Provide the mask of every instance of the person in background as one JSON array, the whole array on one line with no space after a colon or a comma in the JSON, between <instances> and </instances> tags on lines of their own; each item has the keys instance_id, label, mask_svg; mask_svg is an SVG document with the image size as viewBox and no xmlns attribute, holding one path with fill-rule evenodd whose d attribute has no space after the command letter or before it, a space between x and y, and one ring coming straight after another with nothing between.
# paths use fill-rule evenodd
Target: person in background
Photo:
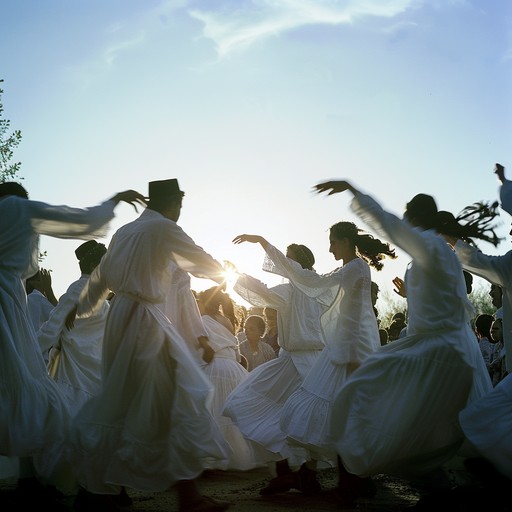
<instances>
[{"instance_id":1,"label":"person in background","mask_svg":"<svg viewBox=\"0 0 512 512\"><path fill-rule=\"evenodd\" d=\"M240 354L247 360L247 369L249 372L260 365L275 358L276 354L272 347L267 343L262 340L266 329L265 319L261 316L252 314L246 318L244 326L244 332L246 337L244 341L240 342L239 347Z\"/></svg>"},{"instance_id":2,"label":"person in background","mask_svg":"<svg viewBox=\"0 0 512 512\"><path fill-rule=\"evenodd\" d=\"M478 341L479 347L482 353L483 358L487 368L489 369L490 364L494 357L496 349L496 345L491 339L491 327L494 320L493 316L488 314L482 313L475 318L474 324L474 328Z\"/></svg>"},{"instance_id":3,"label":"person in background","mask_svg":"<svg viewBox=\"0 0 512 512\"><path fill-rule=\"evenodd\" d=\"M25 285L27 293L27 304L29 315L36 333L41 326L49 317L51 312L58 302L53 290L50 271L44 269L40 269L35 274L27 279ZM43 357L47 365L49 360L48 353L42 349Z\"/></svg>"},{"instance_id":4,"label":"person in background","mask_svg":"<svg viewBox=\"0 0 512 512\"><path fill-rule=\"evenodd\" d=\"M501 288L498 284L491 283L489 293L491 299L492 305L497 309L494 313L494 318L503 318L503 293Z\"/></svg>"},{"instance_id":5,"label":"person in background","mask_svg":"<svg viewBox=\"0 0 512 512\"><path fill-rule=\"evenodd\" d=\"M249 373L240 363L241 357L235 335L235 326L238 322L235 312L234 304L230 296L219 287L212 287L197 293L197 301L208 336L209 343L214 351L214 356L211 362L203 368L214 387L213 412L225 439L232 449L232 455L225 461L213 461L207 465L207 469L234 470L245 471L265 465L259 460L251 444L244 438L239 429L233 421L222 413L226 398L236 387L248 377Z\"/></svg>"},{"instance_id":6,"label":"person in background","mask_svg":"<svg viewBox=\"0 0 512 512\"><path fill-rule=\"evenodd\" d=\"M270 345L274 350L277 358L280 348L278 340L278 328L277 317L278 313L276 309L268 306L264 306L263 314L266 324L266 328L265 332L263 336L263 341Z\"/></svg>"},{"instance_id":7,"label":"person in background","mask_svg":"<svg viewBox=\"0 0 512 512\"><path fill-rule=\"evenodd\" d=\"M495 346L495 350L489 366L489 371L493 386L495 387L508 374L506 362L506 355L503 340L503 320L500 318L496 318L492 323L490 330L490 336Z\"/></svg>"},{"instance_id":8,"label":"person in background","mask_svg":"<svg viewBox=\"0 0 512 512\"><path fill-rule=\"evenodd\" d=\"M67 316L76 307L81 292L94 268L98 265L106 251L105 245L94 240L90 240L80 245L75 251L75 255L78 261L81 274L79 279L73 282L62 296L46 322L41 326L37 333L39 343L45 353L50 353L49 373L58 384L69 405L73 415L89 398L97 393L101 384L101 361L103 333L109 305L107 300L94 316L77 321L73 329L69 330L65 324Z\"/></svg>"},{"instance_id":9,"label":"person in background","mask_svg":"<svg viewBox=\"0 0 512 512\"><path fill-rule=\"evenodd\" d=\"M57 511L61 504L55 502L54 495L47 492L46 484L51 484L57 461L63 448L70 416L66 401L55 382L48 375L45 363L28 310L25 283L26 278L35 275L39 268L39 235L45 235L59 238L87 240L105 236L117 205L122 201L136 206L145 204L145 197L133 190L121 192L97 206L84 209L62 205L58 206L30 199L25 188L17 182L2 182L0 186L0 338L2 342L2 354L0 362L0 453L10 457L20 457L18 487L15 499L17 507L48 507Z\"/></svg>"},{"instance_id":10,"label":"person in background","mask_svg":"<svg viewBox=\"0 0 512 512\"><path fill-rule=\"evenodd\" d=\"M314 362L324 347L320 318L325 308L288 281L272 287L247 274L239 273L233 288L245 301L255 305L267 304L265 311L270 307L277 311L278 336L279 348L278 357L259 366L227 398L223 412L235 421L245 436L249 440L262 452L262 456L270 466L273 478L268 485L260 490L260 494L267 495L290 490L293 486L306 494L311 488L311 483L307 487L304 480L297 479L298 473L291 470L298 468L308 458L305 450L289 446L286 440L286 435L280 427L280 418L283 406L291 394L299 388ZM305 245L293 243L287 247L286 257L308 272L316 273L314 269L315 258L311 250ZM244 241L260 244L264 248L265 242L261 243L262 238L255 237Z\"/></svg>"}]
</instances>

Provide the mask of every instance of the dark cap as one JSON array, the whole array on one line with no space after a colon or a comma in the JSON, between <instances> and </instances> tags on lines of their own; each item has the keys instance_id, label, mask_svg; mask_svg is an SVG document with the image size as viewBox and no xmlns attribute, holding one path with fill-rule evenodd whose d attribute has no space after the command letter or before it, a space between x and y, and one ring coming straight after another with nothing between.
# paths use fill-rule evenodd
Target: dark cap
<instances>
[{"instance_id":1,"label":"dark cap","mask_svg":"<svg viewBox=\"0 0 512 512\"><path fill-rule=\"evenodd\" d=\"M81 245L75 250L75 254L78 260L81 261L89 257L98 255L102 256L106 253L106 249L105 245L94 240L91 240L86 242Z\"/></svg>"},{"instance_id":2,"label":"dark cap","mask_svg":"<svg viewBox=\"0 0 512 512\"><path fill-rule=\"evenodd\" d=\"M149 182L149 200L160 200L164 199L168 197L182 197L186 194L180 190L177 178L172 178L174 179L161 180Z\"/></svg>"}]
</instances>

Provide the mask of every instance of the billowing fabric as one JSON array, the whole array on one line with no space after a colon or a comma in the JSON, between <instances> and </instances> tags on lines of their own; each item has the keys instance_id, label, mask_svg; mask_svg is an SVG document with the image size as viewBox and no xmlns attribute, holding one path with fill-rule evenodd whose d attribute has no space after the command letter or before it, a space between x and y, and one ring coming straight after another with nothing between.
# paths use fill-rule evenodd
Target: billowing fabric
<instances>
[{"instance_id":1,"label":"billowing fabric","mask_svg":"<svg viewBox=\"0 0 512 512\"><path fill-rule=\"evenodd\" d=\"M276 358L276 353L270 345L260 339L257 350L253 350L247 339L239 343L238 349L241 355L244 356L247 362L247 370L250 372L261 365L271 360Z\"/></svg>"},{"instance_id":2,"label":"billowing fabric","mask_svg":"<svg viewBox=\"0 0 512 512\"><path fill-rule=\"evenodd\" d=\"M33 326L36 332L44 322L48 319L50 314L54 307L54 305L46 298L44 294L35 289L27 295L27 301L29 316L32 321Z\"/></svg>"},{"instance_id":3,"label":"billowing fabric","mask_svg":"<svg viewBox=\"0 0 512 512\"><path fill-rule=\"evenodd\" d=\"M269 288L263 282L242 273L235 284L234 291L254 306L268 306L277 310L278 340L281 348L277 358L258 366L229 396L225 403L224 414L232 418L246 437L266 451L266 461L288 459L293 464L299 464L307 458L305 452L289 446L286 440L286 434L282 431L279 423L283 405L292 393L297 390L324 346L321 330L320 317L324 308L291 284L285 283Z\"/></svg>"},{"instance_id":4,"label":"billowing fabric","mask_svg":"<svg viewBox=\"0 0 512 512\"><path fill-rule=\"evenodd\" d=\"M481 456L491 462L497 470L510 479L512 479L512 374L508 374L490 393L467 406L459 415L460 424L468 440L477 450Z\"/></svg>"},{"instance_id":5,"label":"billowing fabric","mask_svg":"<svg viewBox=\"0 0 512 512\"><path fill-rule=\"evenodd\" d=\"M226 459L230 451L216 423L211 410L213 391L212 385L193 357L184 339L164 313L166 297L172 282L172 261L197 277L208 277L221 283L223 267L200 247L174 222L147 208L138 219L120 228L114 235L106 254L91 275L80 297L79 316L88 316L102 302L109 290L115 292L107 318L103 343L103 361L102 388L99 394L89 400L77 414L73 422L70 458L80 484L93 493L116 494L121 486L150 491L163 491L178 480L195 478L202 472L208 459Z\"/></svg>"},{"instance_id":6,"label":"billowing fabric","mask_svg":"<svg viewBox=\"0 0 512 512\"><path fill-rule=\"evenodd\" d=\"M39 291L35 289L27 295L27 304L29 317L31 320L35 331L37 332L42 324L47 321L54 307L54 305ZM48 350L41 349L41 351L46 365L48 364L49 358Z\"/></svg>"},{"instance_id":7,"label":"billowing fabric","mask_svg":"<svg viewBox=\"0 0 512 512\"><path fill-rule=\"evenodd\" d=\"M242 382L249 376L249 372L238 362L237 341L235 336L223 325L210 316L203 315L203 321L207 330L209 343L215 353L213 360L203 368L214 387L213 410L215 418L224 436L232 451L231 457L224 461L213 461L206 466L210 469L233 470L239 470L243 471L253 469L264 465L264 461L259 460L255 451L252 446L243 436L239 429L233 421L222 413L226 397Z\"/></svg>"},{"instance_id":8,"label":"billowing fabric","mask_svg":"<svg viewBox=\"0 0 512 512\"><path fill-rule=\"evenodd\" d=\"M512 181L507 179L499 186L498 192L502 209L511 215L512 215Z\"/></svg>"},{"instance_id":9,"label":"billowing fabric","mask_svg":"<svg viewBox=\"0 0 512 512\"><path fill-rule=\"evenodd\" d=\"M304 270L273 247L268 247L267 254L273 265L273 271L290 279L292 283L304 293L324 305L326 309L321 318L321 324L325 346L299 388L288 398L281 413L280 426L287 436L289 444L298 445L308 450L312 458L329 461L336 460L336 453L332 444L330 432L331 424L331 413L334 399L349 375L348 364L360 364L370 354L380 346L379 332L371 301L371 278L369 266L361 258L356 258L330 274L321 276L312 271Z\"/></svg>"},{"instance_id":10,"label":"billowing fabric","mask_svg":"<svg viewBox=\"0 0 512 512\"><path fill-rule=\"evenodd\" d=\"M113 216L114 202L108 201L98 206L87 209L72 208L65 206L54 206L14 196L0 197L0 416L0 455L27 457L33 456L39 475L49 479L66 435L69 413L66 403L56 384L49 376L37 341L36 332L29 317L24 279L36 273L38 269L39 240L38 235L42 234L56 237L89 239L104 235Z\"/></svg>"},{"instance_id":11,"label":"billowing fabric","mask_svg":"<svg viewBox=\"0 0 512 512\"><path fill-rule=\"evenodd\" d=\"M494 256L484 254L475 247L460 240L455 244L455 251L464 269L485 279L490 282L500 286L502 290L503 303L502 307L503 311L503 338L505 347L506 359L505 359L507 370L512 372L512 264L512 251L509 251L503 255Z\"/></svg>"},{"instance_id":12,"label":"billowing fabric","mask_svg":"<svg viewBox=\"0 0 512 512\"><path fill-rule=\"evenodd\" d=\"M169 270L172 275L172 281L166 297L164 311L166 315L177 329L186 342L190 350L198 365L203 367L207 364L202 357L203 351L200 347L199 342L199 338L208 336L207 331L202 320L196 299L191 289L191 282L190 275L177 266L174 262L169 262Z\"/></svg>"},{"instance_id":13,"label":"billowing fabric","mask_svg":"<svg viewBox=\"0 0 512 512\"><path fill-rule=\"evenodd\" d=\"M99 392L101 384L101 374L103 337L106 319L109 308L109 304L106 300L96 314L86 318L75 319L74 327L70 330L66 328L65 323L67 317L70 312L78 303L79 297L90 275L83 274L79 279L70 285L53 310L49 318L41 327L37 334L39 343L44 352L50 351L50 360L49 365L51 377L55 380L66 399L73 416L89 398Z\"/></svg>"},{"instance_id":14,"label":"billowing fabric","mask_svg":"<svg viewBox=\"0 0 512 512\"><path fill-rule=\"evenodd\" d=\"M465 282L460 264L456 256L443 239L431 230L423 231L385 211L369 196L357 193L352 203L352 209L380 236L390 241L413 257L405 276L408 305L408 323L407 336L382 347L367 358L349 379L336 398L332 418L332 430L337 450L349 472L362 476L384 473L408 476L427 472L441 465L455 454L464 441L464 435L458 423L458 413L470 402L487 393L491 388L489 376L470 325L473 309L467 298Z\"/></svg>"}]
</instances>

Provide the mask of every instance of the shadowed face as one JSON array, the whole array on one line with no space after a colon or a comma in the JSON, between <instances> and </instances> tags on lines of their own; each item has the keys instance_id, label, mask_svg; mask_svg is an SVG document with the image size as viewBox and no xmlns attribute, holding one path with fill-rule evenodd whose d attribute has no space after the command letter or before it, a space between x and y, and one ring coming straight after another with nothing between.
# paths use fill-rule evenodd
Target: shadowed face
<instances>
[{"instance_id":1,"label":"shadowed face","mask_svg":"<svg viewBox=\"0 0 512 512\"><path fill-rule=\"evenodd\" d=\"M329 252L332 253L336 261L343 260L346 256L348 251L349 245L349 240L346 238L336 238L331 235L329 238Z\"/></svg>"}]
</instances>

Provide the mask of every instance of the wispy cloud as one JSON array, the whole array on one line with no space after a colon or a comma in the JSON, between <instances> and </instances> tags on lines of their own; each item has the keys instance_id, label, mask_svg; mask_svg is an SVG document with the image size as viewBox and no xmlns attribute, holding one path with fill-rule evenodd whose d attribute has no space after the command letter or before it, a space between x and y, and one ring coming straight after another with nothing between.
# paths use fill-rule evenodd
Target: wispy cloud
<instances>
[{"instance_id":1,"label":"wispy cloud","mask_svg":"<svg viewBox=\"0 0 512 512\"><path fill-rule=\"evenodd\" d=\"M336 25L353 23L358 18L373 16L391 18L407 10L415 2L411 0L270 0L255 0L244 2L234 0L230 2L215 3L215 8L210 7L211 3L204 2L204 7L190 9L189 14L204 24L203 36L213 41L220 57L226 56L230 52L239 51L259 41L303 26L323 24Z\"/></svg>"},{"instance_id":2,"label":"wispy cloud","mask_svg":"<svg viewBox=\"0 0 512 512\"><path fill-rule=\"evenodd\" d=\"M103 54L103 61L110 67L119 54L129 49L137 46L143 43L145 36L144 32L139 32L139 34L133 35L128 39L123 39L111 44L104 49Z\"/></svg>"}]
</instances>

